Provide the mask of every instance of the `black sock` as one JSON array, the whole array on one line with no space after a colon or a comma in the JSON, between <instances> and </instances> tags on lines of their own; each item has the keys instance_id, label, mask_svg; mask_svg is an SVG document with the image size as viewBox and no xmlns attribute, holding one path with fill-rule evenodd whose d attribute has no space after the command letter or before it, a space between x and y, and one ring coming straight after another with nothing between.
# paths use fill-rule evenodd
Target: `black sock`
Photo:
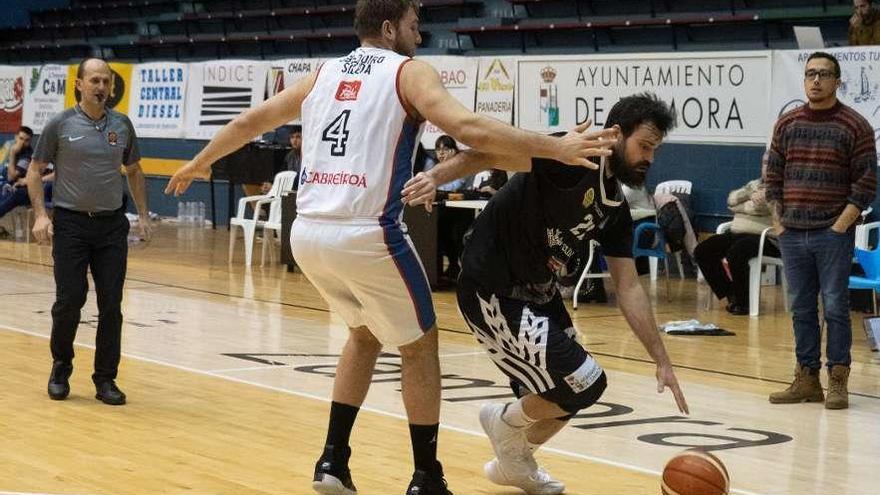
<instances>
[{"instance_id":1,"label":"black sock","mask_svg":"<svg viewBox=\"0 0 880 495\"><path fill-rule=\"evenodd\" d=\"M341 454L348 451L349 442L354 423L360 408L336 402L332 402L327 436L325 444L333 446L336 453Z\"/></svg>"},{"instance_id":2,"label":"black sock","mask_svg":"<svg viewBox=\"0 0 880 495\"><path fill-rule=\"evenodd\" d=\"M435 469L437 452L437 436L439 424L429 425L420 425L410 424L409 426L413 451L415 469L431 472Z\"/></svg>"}]
</instances>

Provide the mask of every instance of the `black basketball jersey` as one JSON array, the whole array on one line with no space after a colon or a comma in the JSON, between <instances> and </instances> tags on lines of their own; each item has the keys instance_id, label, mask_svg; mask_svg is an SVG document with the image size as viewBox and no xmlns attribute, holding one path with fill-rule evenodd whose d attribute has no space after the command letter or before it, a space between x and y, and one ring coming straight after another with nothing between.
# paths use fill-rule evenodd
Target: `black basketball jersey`
<instances>
[{"instance_id":1,"label":"black basketball jersey","mask_svg":"<svg viewBox=\"0 0 880 495\"><path fill-rule=\"evenodd\" d=\"M632 257L633 223L617 179L606 175L605 160L598 170L569 166L549 159L533 159L531 172L516 174L490 201L476 219L471 230L465 237L461 276L486 289L513 298L540 303L548 302L556 293L558 279L577 276L584 268L591 238L598 240L605 255L616 257Z\"/></svg>"}]
</instances>

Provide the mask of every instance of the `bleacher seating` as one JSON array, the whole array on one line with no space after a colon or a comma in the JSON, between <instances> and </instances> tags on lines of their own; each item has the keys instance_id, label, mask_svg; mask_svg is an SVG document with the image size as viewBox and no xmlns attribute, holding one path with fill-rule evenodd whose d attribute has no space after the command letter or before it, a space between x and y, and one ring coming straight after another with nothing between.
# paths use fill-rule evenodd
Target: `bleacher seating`
<instances>
[{"instance_id":1,"label":"bleacher seating","mask_svg":"<svg viewBox=\"0 0 880 495\"><path fill-rule=\"evenodd\" d=\"M423 53L511 52L532 53L555 52L598 52L788 48L794 47L792 25L819 25L830 44L844 44L852 2L846 0L570 0L422 0ZM232 56L271 58L286 56L322 56L342 54L357 44L353 26L354 0L75 0L67 7L32 13L30 26L0 30L0 63L71 61L95 52L116 59L137 61L161 59L191 60Z\"/></svg>"}]
</instances>

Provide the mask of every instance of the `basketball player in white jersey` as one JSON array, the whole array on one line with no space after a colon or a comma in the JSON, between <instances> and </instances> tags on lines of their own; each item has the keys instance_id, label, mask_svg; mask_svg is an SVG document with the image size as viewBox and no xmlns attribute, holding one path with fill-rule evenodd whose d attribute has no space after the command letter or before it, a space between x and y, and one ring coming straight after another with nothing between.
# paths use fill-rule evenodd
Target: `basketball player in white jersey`
<instances>
[{"instance_id":1,"label":"basketball player in white jersey","mask_svg":"<svg viewBox=\"0 0 880 495\"><path fill-rule=\"evenodd\" d=\"M396 347L402 358L402 393L410 425L415 470L406 495L450 494L436 455L440 400L440 378L437 331L429 286L422 266L402 226L402 187L412 176L413 159L426 118L462 143L486 152L550 158L571 165L592 166L589 157L609 156L607 132L573 132L560 139L526 132L470 112L446 92L436 71L428 64L411 58L420 40L417 2L406 0L358 0L355 13L355 28L362 45L345 57L328 61L317 71L256 108L244 112L217 133L214 139L189 163L171 178L165 193L182 194L195 178L208 177L212 163L244 145L249 139L301 116L303 123L303 155L297 202L298 216L291 232L292 253L306 276L351 329L338 364L325 449L315 467L313 488L319 493L349 495L357 493L348 468L350 432L370 384L375 363L382 346Z\"/></svg>"}]
</instances>

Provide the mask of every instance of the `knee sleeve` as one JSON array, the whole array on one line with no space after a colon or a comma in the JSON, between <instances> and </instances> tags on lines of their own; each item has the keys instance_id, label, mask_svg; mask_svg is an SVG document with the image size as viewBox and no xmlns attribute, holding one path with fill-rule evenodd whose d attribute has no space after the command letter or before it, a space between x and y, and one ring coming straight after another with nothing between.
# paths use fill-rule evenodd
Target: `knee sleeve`
<instances>
[{"instance_id":1,"label":"knee sleeve","mask_svg":"<svg viewBox=\"0 0 880 495\"><path fill-rule=\"evenodd\" d=\"M604 370L596 381L586 389L578 393L570 392L556 401L558 406L570 414L568 416L558 419L570 419L581 410L589 407L597 402L604 392L607 386L607 379Z\"/></svg>"}]
</instances>

